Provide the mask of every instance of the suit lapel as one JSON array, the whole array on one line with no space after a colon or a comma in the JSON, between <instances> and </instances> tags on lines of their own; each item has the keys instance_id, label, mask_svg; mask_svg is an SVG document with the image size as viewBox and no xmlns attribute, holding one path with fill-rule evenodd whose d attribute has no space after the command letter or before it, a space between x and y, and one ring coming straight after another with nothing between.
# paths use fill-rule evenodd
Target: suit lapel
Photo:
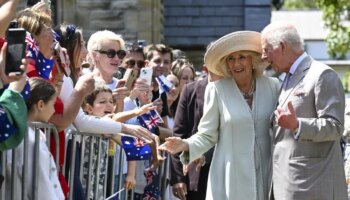
<instances>
[{"instance_id":1,"label":"suit lapel","mask_svg":"<svg viewBox=\"0 0 350 200\"><path fill-rule=\"evenodd\" d=\"M294 91L295 90L297 85L301 82L307 73L309 68L310 68L312 62L312 58L309 56L307 56L300 64L297 69L291 77L290 76L288 87L284 89L283 88L279 98L279 107L281 107L285 106L288 101L287 101L290 96Z\"/></svg>"},{"instance_id":2,"label":"suit lapel","mask_svg":"<svg viewBox=\"0 0 350 200\"><path fill-rule=\"evenodd\" d=\"M288 102L289 96L290 98L293 92L294 92L298 85L304 78L308 71L310 67L312 62L312 58L308 55L300 64L295 72L291 78L290 77L288 88L284 89L283 88L279 98L279 103L278 107L285 107ZM281 136L282 138L284 134L284 132L281 133L281 128L275 126L277 126L273 120L274 126L273 126L275 138L274 137L273 141L280 140Z\"/></svg>"}]
</instances>

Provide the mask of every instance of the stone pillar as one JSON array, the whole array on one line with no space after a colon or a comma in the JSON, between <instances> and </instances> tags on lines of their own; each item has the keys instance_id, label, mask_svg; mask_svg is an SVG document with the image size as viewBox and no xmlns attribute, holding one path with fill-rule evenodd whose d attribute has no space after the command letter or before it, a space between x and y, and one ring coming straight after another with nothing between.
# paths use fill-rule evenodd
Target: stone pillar
<instances>
[{"instance_id":1,"label":"stone pillar","mask_svg":"<svg viewBox=\"0 0 350 200\"><path fill-rule=\"evenodd\" d=\"M149 43L158 43L162 42L164 37L163 34L163 23L164 19L163 14L163 6L160 0L139 0L139 31L138 38L140 39L144 39Z\"/></svg>"}]
</instances>

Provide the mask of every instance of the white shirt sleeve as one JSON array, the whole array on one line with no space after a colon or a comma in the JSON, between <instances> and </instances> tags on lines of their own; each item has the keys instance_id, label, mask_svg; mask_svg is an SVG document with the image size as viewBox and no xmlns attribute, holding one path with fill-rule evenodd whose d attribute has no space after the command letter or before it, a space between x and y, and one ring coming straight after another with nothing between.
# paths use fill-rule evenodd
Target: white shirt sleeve
<instances>
[{"instance_id":1,"label":"white shirt sleeve","mask_svg":"<svg viewBox=\"0 0 350 200\"><path fill-rule=\"evenodd\" d=\"M114 134L121 133L122 125L122 124L111 119L107 118L99 118L92 116L87 115L83 112L82 108L80 108L79 112L74 122L74 123L80 131L84 132L102 134Z\"/></svg>"},{"instance_id":2,"label":"white shirt sleeve","mask_svg":"<svg viewBox=\"0 0 350 200\"><path fill-rule=\"evenodd\" d=\"M122 124L111 119L107 118L97 118L92 116L86 115L83 111L81 107L76 118L75 119L74 123L80 131L85 132L101 134L113 134L120 133L122 128ZM68 100L73 91L73 83L70 77L65 76L61 91L59 96L63 103L64 105Z\"/></svg>"}]
</instances>

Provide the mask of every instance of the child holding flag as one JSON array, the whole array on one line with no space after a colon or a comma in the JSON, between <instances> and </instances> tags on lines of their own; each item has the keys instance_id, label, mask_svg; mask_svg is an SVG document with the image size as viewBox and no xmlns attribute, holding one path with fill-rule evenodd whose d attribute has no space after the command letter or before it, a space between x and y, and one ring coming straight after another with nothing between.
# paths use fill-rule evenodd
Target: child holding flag
<instances>
[{"instance_id":1,"label":"child holding flag","mask_svg":"<svg viewBox=\"0 0 350 200\"><path fill-rule=\"evenodd\" d=\"M114 105L112 91L105 86L102 82L96 82L96 86L94 92L93 92L85 98L84 109L87 114L96 116L97 117L109 117L117 121L121 121L144 114L155 108L152 104L148 104L141 107L140 109L129 111L117 113L113 113ZM134 143L129 141L131 140L135 141L135 146L137 143L137 147L142 146L148 146L149 149L150 147L145 143L149 143L152 149L148 153L150 157L151 152L157 157L156 148L156 144L152 141L146 141L146 142L141 139L128 136L125 136L121 134L111 138L119 144L122 144L123 137L127 143ZM128 159L127 168L127 174L125 180L125 189L129 190L130 189L134 188L136 183L135 178L135 173L136 161L131 161L138 158L129 158L127 153L127 161ZM104 160L107 156L101 156L102 160L99 162L106 163ZM107 148L105 145L106 149L102 154L107 155ZM105 172L100 172L101 175L104 176ZM100 180L102 180L106 177L101 177ZM102 166L101 169L106 168ZM85 162L88 161L84 158ZM138 159L143 159L142 157ZM84 148L87 150L88 148ZM156 162L158 162L156 158Z\"/></svg>"}]
</instances>

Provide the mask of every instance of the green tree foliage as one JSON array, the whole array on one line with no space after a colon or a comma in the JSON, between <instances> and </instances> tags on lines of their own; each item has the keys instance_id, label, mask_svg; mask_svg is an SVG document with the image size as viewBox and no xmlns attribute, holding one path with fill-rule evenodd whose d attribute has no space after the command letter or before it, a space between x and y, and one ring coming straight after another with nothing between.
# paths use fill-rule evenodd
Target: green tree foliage
<instances>
[{"instance_id":1,"label":"green tree foliage","mask_svg":"<svg viewBox=\"0 0 350 200\"><path fill-rule=\"evenodd\" d=\"M290 10L310 9L316 9L317 7L316 0L287 0L284 2L283 9Z\"/></svg>"},{"instance_id":2,"label":"green tree foliage","mask_svg":"<svg viewBox=\"0 0 350 200\"><path fill-rule=\"evenodd\" d=\"M323 16L324 24L329 31L326 40L327 45L328 49L328 53L332 58L337 59L345 59L347 54L350 50L350 0L285 0L283 3L283 0L272 0L274 1L278 1L283 4L283 9L288 10L292 10L311 9L318 8L323 12ZM346 92L350 92L350 71L347 71L342 79L343 84Z\"/></svg>"},{"instance_id":3,"label":"green tree foliage","mask_svg":"<svg viewBox=\"0 0 350 200\"><path fill-rule=\"evenodd\" d=\"M350 0L317 0L318 7L322 10L323 14L323 18L325 25L329 30L326 40L328 48L328 52L330 56L336 59L345 59L347 54L350 50ZM347 71L344 76L342 80L345 91L346 92L350 91L349 85L350 71Z\"/></svg>"},{"instance_id":4,"label":"green tree foliage","mask_svg":"<svg viewBox=\"0 0 350 200\"><path fill-rule=\"evenodd\" d=\"M328 52L330 56L336 59L344 59L346 55L350 50L350 21L349 23L350 15L350 0L316 0L319 7L323 13L323 18L325 25L329 30L326 40L328 48Z\"/></svg>"}]
</instances>

